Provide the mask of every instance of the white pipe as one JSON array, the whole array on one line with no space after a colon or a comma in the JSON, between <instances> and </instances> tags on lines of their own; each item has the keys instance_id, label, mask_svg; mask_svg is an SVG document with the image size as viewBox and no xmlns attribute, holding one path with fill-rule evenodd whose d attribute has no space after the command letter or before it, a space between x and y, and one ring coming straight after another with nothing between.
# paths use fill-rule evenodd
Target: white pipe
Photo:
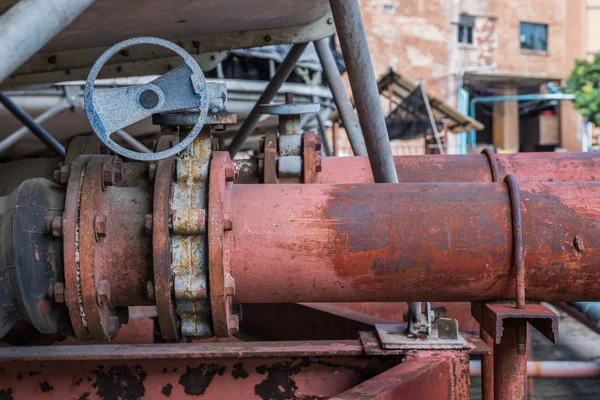
<instances>
[{"instance_id":1,"label":"white pipe","mask_svg":"<svg viewBox=\"0 0 600 400\"><path fill-rule=\"evenodd\" d=\"M96 0L20 0L0 17L0 82L7 78L32 56L50 41L53 37L74 20L78 16Z\"/></svg>"},{"instance_id":2,"label":"white pipe","mask_svg":"<svg viewBox=\"0 0 600 400\"><path fill-rule=\"evenodd\" d=\"M544 378L570 378L583 379L581 378L595 379L600 378L600 362L570 361L528 361L527 368L527 373L529 377ZM471 376L481 376L481 361L473 359L470 363L470 372Z\"/></svg>"}]
</instances>

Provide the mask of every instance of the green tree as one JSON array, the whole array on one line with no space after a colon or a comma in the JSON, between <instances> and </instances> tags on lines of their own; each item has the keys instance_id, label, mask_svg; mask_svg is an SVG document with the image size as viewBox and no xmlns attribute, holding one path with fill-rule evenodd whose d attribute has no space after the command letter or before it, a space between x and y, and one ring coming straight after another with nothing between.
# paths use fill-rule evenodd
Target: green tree
<instances>
[{"instance_id":1,"label":"green tree","mask_svg":"<svg viewBox=\"0 0 600 400\"><path fill-rule=\"evenodd\" d=\"M577 60L574 68L571 74L567 80L564 89L566 93L574 94L576 97L574 101L574 105L580 112L580 113L597 126L600 126L600 53L596 53L592 62L585 60Z\"/></svg>"}]
</instances>

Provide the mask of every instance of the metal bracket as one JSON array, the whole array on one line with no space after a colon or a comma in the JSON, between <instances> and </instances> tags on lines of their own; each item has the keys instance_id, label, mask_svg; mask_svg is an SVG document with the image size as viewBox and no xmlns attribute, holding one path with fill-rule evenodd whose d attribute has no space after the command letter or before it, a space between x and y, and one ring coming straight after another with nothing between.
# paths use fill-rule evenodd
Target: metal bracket
<instances>
[{"instance_id":1,"label":"metal bracket","mask_svg":"<svg viewBox=\"0 0 600 400\"><path fill-rule=\"evenodd\" d=\"M376 324L375 326L377 335L383 349L390 350L412 350L425 349L429 350L438 349L464 349L469 347L467 343L458 332L458 323L455 319L441 318L432 325L431 334L424 339L412 338L407 335L407 326L403 324Z\"/></svg>"},{"instance_id":2,"label":"metal bracket","mask_svg":"<svg viewBox=\"0 0 600 400\"><path fill-rule=\"evenodd\" d=\"M503 333L505 320L509 319L524 320L537 330L552 342L558 344L558 315L547 307L539 303L533 302L526 303L524 308L519 309L515 307L515 302L498 302L496 303L472 303L472 315L493 340L496 344L500 344Z\"/></svg>"}]
</instances>

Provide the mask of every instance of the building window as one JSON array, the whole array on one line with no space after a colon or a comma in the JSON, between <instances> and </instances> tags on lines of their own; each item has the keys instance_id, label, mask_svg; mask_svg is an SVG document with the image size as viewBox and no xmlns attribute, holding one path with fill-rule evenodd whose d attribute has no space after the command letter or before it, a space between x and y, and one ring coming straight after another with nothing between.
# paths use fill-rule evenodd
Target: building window
<instances>
[{"instance_id":1,"label":"building window","mask_svg":"<svg viewBox=\"0 0 600 400\"><path fill-rule=\"evenodd\" d=\"M541 24L521 22L520 27L520 41L521 49L541 51L548 51L548 26L545 24Z\"/></svg>"},{"instance_id":2,"label":"building window","mask_svg":"<svg viewBox=\"0 0 600 400\"><path fill-rule=\"evenodd\" d=\"M465 15L460 15L458 25L458 42L464 44L473 44L473 34L475 18L471 16Z\"/></svg>"}]
</instances>

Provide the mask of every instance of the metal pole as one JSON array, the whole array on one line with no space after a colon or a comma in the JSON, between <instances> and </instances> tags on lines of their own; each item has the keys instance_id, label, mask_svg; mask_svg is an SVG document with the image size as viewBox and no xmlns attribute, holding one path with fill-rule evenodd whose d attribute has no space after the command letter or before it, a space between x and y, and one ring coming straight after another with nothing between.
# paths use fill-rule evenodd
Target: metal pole
<instances>
[{"instance_id":1,"label":"metal pole","mask_svg":"<svg viewBox=\"0 0 600 400\"><path fill-rule=\"evenodd\" d=\"M518 353L517 344L520 330L527 331L523 325L527 322L523 320L512 319L504 321L504 328L500 344L494 343L494 382L493 386L494 390L494 399L499 400L510 399L512 400L525 399L527 391L527 355Z\"/></svg>"},{"instance_id":2,"label":"metal pole","mask_svg":"<svg viewBox=\"0 0 600 400\"><path fill-rule=\"evenodd\" d=\"M299 58L307 46L307 43L300 43L294 45L290 50L286 57L278 68L275 74L266 87L242 125L237 134L233 139L228 150L232 158L241 150L244 143L256 127L260 118L259 105L270 103L276 94L280 87L287 79L293 70Z\"/></svg>"},{"instance_id":3,"label":"metal pole","mask_svg":"<svg viewBox=\"0 0 600 400\"><path fill-rule=\"evenodd\" d=\"M60 31L67 26L82 12L96 0L28 0L18 2L4 13L0 18L0 82L7 78L54 37Z\"/></svg>"},{"instance_id":4,"label":"metal pole","mask_svg":"<svg viewBox=\"0 0 600 400\"><path fill-rule=\"evenodd\" d=\"M399 183L395 168L386 125L369 50L359 5L358 0L330 0L331 7L347 69L349 79L366 145L375 183Z\"/></svg>"},{"instance_id":5,"label":"metal pole","mask_svg":"<svg viewBox=\"0 0 600 400\"><path fill-rule=\"evenodd\" d=\"M587 361L528 361L527 366L527 373L528 377L542 378L581 379L596 379L600 378L600 363ZM482 362L473 359L470 363L470 376L482 376Z\"/></svg>"},{"instance_id":6,"label":"metal pole","mask_svg":"<svg viewBox=\"0 0 600 400\"><path fill-rule=\"evenodd\" d=\"M60 156L65 156L65 148L30 116L20 107L15 103L4 93L0 91L0 101L5 107L9 111L18 119L55 153Z\"/></svg>"},{"instance_id":7,"label":"metal pole","mask_svg":"<svg viewBox=\"0 0 600 400\"><path fill-rule=\"evenodd\" d=\"M350 143L355 156L362 156L367 155L367 151L364 138L359 123L348 95L343 83L329 44L330 38L324 38L314 42L315 47L322 66L329 87L331 91Z\"/></svg>"},{"instance_id":8,"label":"metal pole","mask_svg":"<svg viewBox=\"0 0 600 400\"><path fill-rule=\"evenodd\" d=\"M494 391L493 387L494 381L494 373L493 348L494 350L493 340L483 328L480 328L480 336L485 343L492 350L492 354L485 354L481 356L481 360L480 371L482 378L482 396L483 400L494 400Z\"/></svg>"},{"instance_id":9,"label":"metal pole","mask_svg":"<svg viewBox=\"0 0 600 400\"><path fill-rule=\"evenodd\" d=\"M325 129L324 122L320 114L316 112L315 116L317 120L319 129L319 134L321 138L322 147L322 151L324 155L324 156L328 157L331 156L331 148L330 148L328 140L325 133Z\"/></svg>"},{"instance_id":10,"label":"metal pole","mask_svg":"<svg viewBox=\"0 0 600 400\"><path fill-rule=\"evenodd\" d=\"M29 133L31 132L27 126L24 126L8 136L0 142L0 153L6 150L15 144ZM53 117L69 107L69 105L66 100L63 99L57 104L36 118L35 121L37 124L41 124L47 120Z\"/></svg>"},{"instance_id":11,"label":"metal pole","mask_svg":"<svg viewBox=\"0 0 600 400\"><path fill-rule=\"evenodd\" d=\"M439 134L430 104L428 96L426 91L423 85L419 83L419 87L422 94L423 100L425 104L428 115L432 129L433 134L437 144L440 154L444 155L444 150L440 139Z\"/></svg>"},{"instance_id":12,"label":"metal pole","mask_svg":"<svg viewBox=\"0 0 600 400\"><path fill-rule=\"evenodd\" d=\"M128 144L135 150L139 152L146 153L154 153L140 142L132 136L123 130L118 130L113 133L117 135L124 141Z\"/></svg>"}]
</instances>

